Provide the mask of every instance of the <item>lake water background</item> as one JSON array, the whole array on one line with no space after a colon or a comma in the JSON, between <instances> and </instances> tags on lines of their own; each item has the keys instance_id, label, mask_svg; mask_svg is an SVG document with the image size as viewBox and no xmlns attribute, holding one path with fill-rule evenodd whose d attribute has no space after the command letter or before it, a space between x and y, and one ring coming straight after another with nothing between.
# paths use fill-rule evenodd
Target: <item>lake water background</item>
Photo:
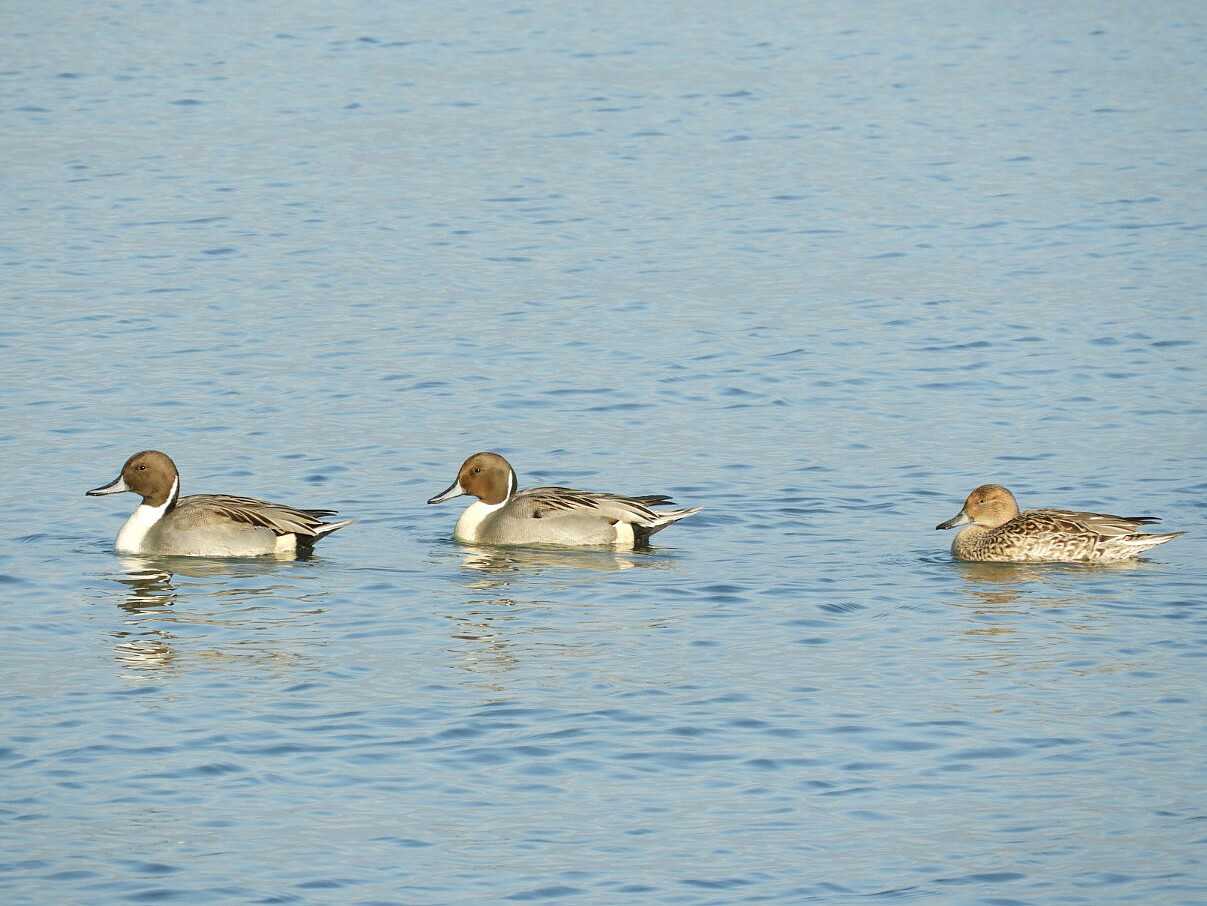
<instances>
[{"instance_id":1,"label":"lake water background","mask_svg":"<svg viewBox=\"0 0 1207 906\"><path fill-rule=\"evenodd\" d=\"M1204 299L1207 228L1207 21L1200 4L793 3L558 6L481 2L408 5L334 2L13 4L0 11L1 226L0 495L7 517L0 547L0 898L6 903L180 902L426 904L514 901L673 903L1207 904ZM303 562L146 561L115 556L111 543L135 499L82 497L146 446L172 453L187 492L223 491L336 509L358 520ZM705 511L659 535L650 553L490 551L450 541L459 505L424 506L474 449L498 449L531 482L672 495ZM1189 534L1125 569L954 564L935 526L986 480L1005 482L1023 503L1154 514Z\"/></svg>"}]
</instances>

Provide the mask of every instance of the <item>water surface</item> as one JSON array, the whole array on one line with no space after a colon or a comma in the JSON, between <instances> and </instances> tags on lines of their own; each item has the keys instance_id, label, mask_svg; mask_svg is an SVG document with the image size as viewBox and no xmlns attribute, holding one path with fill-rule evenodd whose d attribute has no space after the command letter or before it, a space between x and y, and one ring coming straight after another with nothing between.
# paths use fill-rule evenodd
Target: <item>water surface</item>
<instances>
[{"instance_id":1,"label":"water surface","mask_svg":"<svg viewBox=\"0 0 1207 906\"><path fill-rule=\"evenodd\" d=\"M430 904L558 900L606 903L1206 903L1203 658L1206 653L1203 330L1207 32L1197 3L1045 11L994 4L682 4L551 9L482 2L407 7L338 3L13 5L0 14L0 150L5 161L0 332L3 664L0 668L0 895L6 903L203 902ZM111 544L134 499L82 497L147 446L173 454L186 492L223 491L336 509L359 520L302 562L159 561L115 556ZM424 507L475 449L504 452L522 481L674 496L705 511L659 535L649 553L496 551L451 542L458 506ZM953 564L938 524L985 480L1007 483L1024 504L1156 514L1187 536L1122 569Z\"/></svg>"}]
</instances>

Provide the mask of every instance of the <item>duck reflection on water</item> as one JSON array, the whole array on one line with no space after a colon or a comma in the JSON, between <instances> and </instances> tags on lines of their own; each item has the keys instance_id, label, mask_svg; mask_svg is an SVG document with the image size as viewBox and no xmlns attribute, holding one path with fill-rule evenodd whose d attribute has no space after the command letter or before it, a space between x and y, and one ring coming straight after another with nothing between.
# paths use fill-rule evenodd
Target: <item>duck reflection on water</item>
<instances>
[{"instance_id":1,"label":"duck reflection on water","mask_svg":"<svg viewBox=\"0 0 1207 906\"><path fill-rule=\"evenodd\" d=\"M225 660L295 663L302 657L294 652L262 649L263 643L279 636L262 632L267 623L292 622L317 610L265 612L258 599L278 595L297 596L296 583L254 581L275 575L296 577L304 561L268 559L229 560L204 558L124 556L117 559L121 572L106 576L124 589L114 603L127 614L122 627L112 631L116 658L124 668L141 671L179 666L182 653L204 658L210 663ZM202 631L209 640L225 634L221 649L200 650L185 637Z\"/></svg>"},{"instance_id":2,"label":"duck reflection on water","mask_svg":"<svg viewBox=\"0 0 1207 906\"><path fill-rule=\"evenodd\" d=\"M503 573L540 572L559 569L613 572L639 568L667 568L666 561L654 556L626 552L622 554L607 549L589 550L551 547L498 547L482 545L459 545L464 552L463 567L474 571Z\"/></svg>"}]
</instances>

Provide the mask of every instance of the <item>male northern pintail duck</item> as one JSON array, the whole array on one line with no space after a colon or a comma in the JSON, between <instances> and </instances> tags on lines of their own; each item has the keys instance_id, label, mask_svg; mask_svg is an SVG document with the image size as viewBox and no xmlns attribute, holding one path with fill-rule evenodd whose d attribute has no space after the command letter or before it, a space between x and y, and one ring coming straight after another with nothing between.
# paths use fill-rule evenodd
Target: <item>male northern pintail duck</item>
<instances>
[{"instance_id":1,"label":"male northern pintail duck","mask_svg":"<svg viewBox=\"0 0 1207 906\"><path fill-rule=\"evenodd\" d=\"M952 542L952 553L957 559L969 561L1024 562L1077 562L1110 563L1131 559L1151 548L1174 539L1184 532L1146 533L1137 530L1140 526L1160 521L1157 517L1145 516L1123 517L1106 514L1048 509L1020 511L1012 493L1001 485L987 484L972 490L957 516L935 527L940 530L965 525Z\"/></svg>"},{"instance_id":2,"label":"male northern pintail duck","mask_svg":"<svg viewBox=\"0 0 1207 906\"><path fill-rule=\"evenodd\" d=\"M142 501L120 531L115 542L119 554L219 557L307 554L321 538L351 523L351 519L327 524L321 518L335 514L333 510L302 510L253 498L224 495L192 495L180 498L180 479L175 463L164 453L148 449L129 457L117 478L109 484L86 492L90 497L130 491L142 496Z\"/></svg>"},{"instance_id":3,"label":"male northern pintail duck","mask_svg":"<svg viewBox=\"0 0 1207 906\"><path fill-rule=\"evenodd\" d=\"M677 521L698 512L699 507L657 511L650 507L673 503L668 496L625 496L550 486L519 490L515 471L503 456L489 452L478 452L465 459L452 486L426 502L436 504L461 495L478 497L459 517L453 536L458 540L473 543L522 545L527 544L553 544L567 546L608 546L626 550L645 545L651 535Z\"/></svg>"}]
</instances>

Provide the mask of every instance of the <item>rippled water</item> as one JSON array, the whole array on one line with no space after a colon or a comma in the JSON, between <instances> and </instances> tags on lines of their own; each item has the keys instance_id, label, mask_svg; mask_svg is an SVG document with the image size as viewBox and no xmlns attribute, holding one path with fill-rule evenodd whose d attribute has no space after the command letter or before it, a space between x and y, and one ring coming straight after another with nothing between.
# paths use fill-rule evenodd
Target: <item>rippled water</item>
<instances>
[{"instance_id":1,"label":"rippled water","mask_svg":"<svg viewBox=\"0 0 1207 906\"><path fill-rule=\"evenodd\" d=\"M0 897L5 903L204 902L431 904L507 901L650 902L1207 903L1205 729L1204 277L1207 27L1198 3L1049 10L996 4L614 4L603 9L492 4L395 6L339 0L326 3L29 3L0 10L0 147L5 161L0 332L3 660L0 664ZM336 509L359 520L302 562L149 561L115 556L111 544L134 499L82 497L145 446L170 451L188 492L223 491ZM504 451L524 481L673 495L705 512L662 533L649 553L489 551L449 541L458 506L424 507L470 451ZM984 480L1007 483L1024 504L1156 513L1187 536L1122 569L953 564L936 525Z\"/></svg>"}]
</instances>

